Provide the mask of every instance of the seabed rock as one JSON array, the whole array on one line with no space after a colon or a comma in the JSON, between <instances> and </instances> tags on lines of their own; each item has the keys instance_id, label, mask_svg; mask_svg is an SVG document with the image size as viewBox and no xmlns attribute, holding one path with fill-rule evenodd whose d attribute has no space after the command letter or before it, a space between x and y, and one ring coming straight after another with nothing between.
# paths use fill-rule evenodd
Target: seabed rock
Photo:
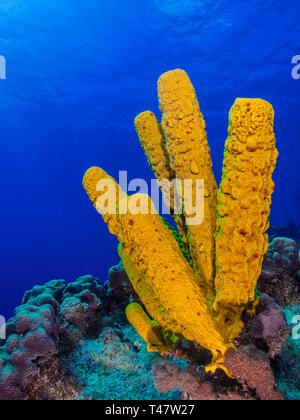
<instances>
[{"instance_id":1,"label":"seabed rock","mask_svg":"<svg viewBox=\"0 0 300 420\"><path fill-rule=\"evenodd\" d=\"M103 288L100 280L90 275L81 277L69 285L63 280L54 280L42 286L37 286L25 293L22 305L15 309L15 317L7 322L7 337L0 347L0 400L150 400L188 400L192 399L211 400L300 399L299 389L300 357L300 340L295 339L295 317L300 314L300 304L295 303L282 307L269 295L262 293L255 316L245 318L245 328L236 341L238 351L227 352L225 363L238 379L230 378L220 369L215 374L207 373L204 368L211 358L210 353L195 342L183 342L164 358L154 352L147 352L146 344L124 317L124 309L130 301L139 301L121 263L109 270L108 280ZM277 270L277 259L273 259L274 269L267 260L268 269Z\"/></svg>"}]
</instances>

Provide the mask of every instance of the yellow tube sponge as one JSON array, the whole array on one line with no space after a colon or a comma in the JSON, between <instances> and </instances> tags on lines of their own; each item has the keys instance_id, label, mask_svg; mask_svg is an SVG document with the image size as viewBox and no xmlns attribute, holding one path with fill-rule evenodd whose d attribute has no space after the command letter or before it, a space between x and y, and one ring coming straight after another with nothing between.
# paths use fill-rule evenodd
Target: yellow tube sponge
<instances>
[{"instance_id":1,"label":"yellow tube sponge","mask_svg":"<svg viewBox=\"0 0 300 420\"><path fill-rule=\"evenodd\" d=\"M154 352L158 351L162 355L166 353L169 349L169 348L165 343L161 329L158 325L156 321L151 320L147 315L141 306L137 303L133 302L126 307L126 315L128 320L134 327L138 333L147 343L147 350L150 352Z\"/></svg>"},{"instance_id":2,"label":"yellow tube sponge","mask_svg":"<svg viewBox=\"0 0 300 420\"><path fill-rule=\"evenodd\" d=\"M180 69L162 74L158 84L159 99L163 117L161 126L152 112L146 111L135 119L135 126L149 162L158 180L176 178L183 182L183 197L188 189L184 181L188 179L195 184L204 179L204 223L195 225L187 223L190 216L186 197L183 206L183 214L174 214L179 232L174 232L159 215L148 195L138 193L128 197L114 179L101 169L94 167L87 171L83 180L83 184L92 202L107 224L111 233L117 236L120 243L119 253L129 278L144 307L134 303L130 304L126 311L128 319L147 343L149 351L167 352L178 338L195 341L212 352L212 364L205 369L214 372L219 366L230 376L223 363L225 354L243 328L242 316L244 311L253 312L256 306L255 289L268 243L267 231L271 199L274 186L272 179L278 153L275 147L275 136L273 130L274 111L269 103L260 99L237 99L230 112L228 134L225 149L222 180L218 191L213 173L204 120L200 110L194 89L186 73ZM195 202L195 188L192 192L193 206ZM179 233L185 245L178 238Z\"/></svg>"},{"instance_id":3,"label":"yellow tube sponge","mask_svg":"<svg viewBox=\"0 0 300 420\"><path fill-rule=\"evenodd\" d=\"M271 197L274 187L272 176L275 166L278 153L275 147L275 136L273 130L274 111L269 103L260 99L237 99L230 112L229 121L228 138L226 142L223 170L223 175L218 194L218 213L216 235L216 277L215 281L216 297L214 304L222 330L226 330L231 339L238 334L243 324L239 321L242 311L255 301L255 287L260 274L263 256L267 249L268 243L266 232L268 225L268 220Z\"/></svg>"},{"instance_id":4,"label":"yellow tube sponge","mask_svg":"<svg viewBox=\"0 0 300 420\"><path fill-rule=\"evenodd\" d=\"M140 214L118 214L104 215L104 220L108 223L109 231L117 236L122 245L121 251L122 259L126 255L141 281L139 290L135 280L134 285L142 301L148 302L145 306L150 315L157 321L162 328L168 331L172 330L177 335L181 335L189 340L194 340L213 353L213 364L206 369L215 370L223 361L225 353L229 346L217 330L206 303L206 299L200 290L191 267L183 256L176 240L159 215L153 212L154 205L149 197L139 193L126 198L128 211L132 208L131 199L135 203L139 203ZM95 173L106 178L105 172L99 169L98 174L94 168L91 172L87 172L84 178L84 185L91 189L96 188ZM90 197L101 196L101 192L90 191L88 188L87 192ZM149 292L153 291L157 298L154 304L149 299ZM95 206L100 213L102 208L94 202ZM160 301L162 310L158 310L157 301ZM145 285L141 280L145 278ZM92 176L93 182L88 178Z\"/></svg>"},{"instance_id":5,"label":"yellow tube sponge","mask_svg":"<svg viewBox=\"0 0 300 420\"><path fill-rule=\"evenodd\" d=\"M161 302L158 295L156 295L153 289L141 274L137 270L135 264L133 264L129 257L126 253L121 243L120 242L118 249L121 260L125 270L132 285L135 291L142 301L147 310L155 320L167 326L170 335L177 333L179 335L180 331L175 321L171 319ZM166 324L166 319L168 320Z\"/></svg>"},{"instance_id":6,"label":"yellow tube sponge","mask_svg":"<svg viewBox=\"0 0 300 420\"><path fill-rule=\"evenodd\" d=\"M94 206L102 216L105 222L108 223L111 219L116 220L112 217L117 213L117 205L127 197L127 195L120 187L113 177L109 176L104 170L98 167L91 167L85 174L83 178L83 185L88 195ZM122 210L125 212L128 210L126 208Z\"/></svg>"},{"instance_id":7,"label":"yellow tube sponge","mask_svg":"<svg viewBox=\"0 0 300 420\"><path fill-rule=\"evenodd\" d=\"M182 213L174 215L174 209L175 185L171 183L175 178L175 172L170 167L169 157L166 150L164 134L160 124L154 114L150 111L145 111L137 116L135 119L135 127L141 143L149 163L159 183L166 204L170 209L170 213L174 216L176 224L180 233L182 243L186 251L189 252L188 240L187 240L185 232L185 222Z\"/></svg>"},{"instance_id":8,"label":"yellow tube sponge","mask_svg":"<svg viewBox=\"0 0 300 420\"><path fill-rule=\"evenodd\" d=\"M166 179L170 181L176 176L170 168L169 163L169 158L165 148L165 141L163 132L160 125L155 116L151 111L145 111L137 116L135 119L135 127L141 143L147 157L149 163L158 180Z\"/></svg>"},{"instance_id":9,"label":"yellow tube sponge","mask_svg":"<svg viewBox=\"0 0 300 420\"><path fill-rule=\"evenodd\" d=\"M204 220L202 224L193 226L187 226L188 239L190 244L190 251L195 267L200 274L199 279L204 291L211 294L213 290L214 268L214 234L216 223L216 206L217 186L212 169L212 165L203 116L200 110L194 88L189 79L188 75L182 70L178 69L164 74L158 80L158 93L162 115L162 126L166 139L166 148L170 157L170 166L180 180L192 179L194 184L193 193L193 199L195 203L195 180L204 179Z\"/></svg>"}]
</instances>

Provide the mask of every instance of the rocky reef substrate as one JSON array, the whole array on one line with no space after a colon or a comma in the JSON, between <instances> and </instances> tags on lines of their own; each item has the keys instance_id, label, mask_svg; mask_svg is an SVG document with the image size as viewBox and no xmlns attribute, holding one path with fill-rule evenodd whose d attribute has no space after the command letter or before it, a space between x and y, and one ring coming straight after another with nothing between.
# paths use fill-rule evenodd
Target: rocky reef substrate
<instances>
[{"instance_id":1,"label":"rocky reef substrate","mask_svg":"<svg viewBox=\"0 0 300 420\"><path fill-rule=\"evenodd\" d=\"M69 285L63 280L54 280L42 286L37 286L25 293L22 305L15 309L15 317L8 321L6 328L6 339L0 343L0 400L112 400L125 399L164 400L190 399L203 400L249 400L300 399L300 331L299 324L300 306L299 293L300 273L300 260L296 240L281 237L274 237L265 258L259 284L260 301L254 317L244 317L245 329L236 342L237 351L228 352L224 363L237 379L229 379L223 371L217 370L214 375L205 373L204 367L210 360L210 353L194 342L182 342L165 359L157 353L147 353L146 344L127 321L123 311L129 302L139 300L132 287L121 263L110 269L106 283L102 286L100 280L90 275L81 277Z\"/></svg>"}]
</instances>

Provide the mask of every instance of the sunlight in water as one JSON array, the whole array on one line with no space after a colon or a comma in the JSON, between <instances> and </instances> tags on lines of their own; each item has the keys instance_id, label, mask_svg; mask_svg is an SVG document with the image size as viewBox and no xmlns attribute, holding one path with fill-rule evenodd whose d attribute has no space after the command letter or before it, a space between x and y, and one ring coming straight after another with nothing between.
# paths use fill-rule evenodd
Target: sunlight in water
<instances>
[{"instance_id":1,"label":"sunlight in water","mask_svg":"<svg viewBox=\"0 0 300 420\"><path fill-rule=\"evenodd\" d=\"M191 15L196 13L202 10L207 8L207 4L211 2L208 0L155 0L155 3L159 10L164 13L175 16L178 15Z\"/></svg>"}]
</instances>

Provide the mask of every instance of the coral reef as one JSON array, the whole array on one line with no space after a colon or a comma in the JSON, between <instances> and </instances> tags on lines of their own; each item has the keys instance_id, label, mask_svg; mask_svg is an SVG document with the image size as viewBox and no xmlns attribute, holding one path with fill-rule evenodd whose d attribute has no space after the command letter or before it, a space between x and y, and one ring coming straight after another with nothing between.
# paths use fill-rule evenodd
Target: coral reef
<instances>
[{"instance_id":1,"label":"coral reef","mask_svg":"<svg viewBox=\"0 0 300 420\"><path fill-rule=\"evenodd\" d=\"M274 358L280 354L282 349L282 346L289 334L289 330L286 318L284 313L274 299L265 294L262 294L259 299L259 303L256 309L256 315L245 322L245 326L240 338L241 341L244 345L249 344L254 344L258 348L265 351L270 358Z\"/></svg>"},{"instance_id":2,"label":"coral reef","mask_svg":"<svg viewBox=\"0 0 300 420\"><path fill-rule=\"evenodd\" d=\"M180 389L183 394L184 399L199 400L213 400L217 399L213 389L211 383L203 381L189 369L182 369L178 366L164 360L157 360L153 365L152 370L155 388L160 392L165 393L175 389Z\"/></svg>"},{"instance_id":3,"label":"coral reef","mask_svg":"<svg viewBox=\"0 0 300 420\"><path fill-rule=\"evenodd\" d=\"M152 371L156 388L161 392L169 392L174 389L179 388L182 392L182 399L201 400L281 400L282 396L275 386L273 374L267 357L264 352L260 351L254 346L240 348L238 352L231 348L226 354L225 361L227 367L234 375L238 381L230 380L223 375L214 377L203 374L189 368L185 370L168 362L158 360L153 366Z\"/></svg>"},{"instance_id":4,"label":"coral reef","mask_svg":"<svg viewBox=\"0 0 300 420\"><path fill-rule=\"evenodd\" d=\"M272 226L268 229L269 241L271 242L274 238L279 237L286 237L295 240L298 244L300 240L300 230L294 220L290 220L286 222L284 226Z\"/></svg>"},{"instance_id":5,"label":"coral reef","mask_svg":"<svg viewBox=\"0 0 300 420\"><path fill-rule=\"evenodd\" d=\"M75 343L82 337L94 337L101 328L101 315L105 301L105 292L98 279L96 279L91 276L84 276L79 278L76 282L67 285L62 294L62 302L60 308L60 318L65 331L70 341Z\"/></svg>"},{"instance_id":6,"label":"coral reef","mask_svg":"<svg viewBox=\"0 0 300 420\"><path fill-rule=\"evenodd\" d=\"M148 160L154 171L177 228L170 226L156 211L149 196L142 194L127 196L112 177L100 168L93 167L85 175L83 184L91 200L108 225L110 232L118 237L121 262L110 269L104 287L98 279L90 275L84 276L69 284L62 280L55 280L26 292L21 306L15 309L15 317L7 322L6 340L0 340L0 400L107 400L128 399L165 400L267 400L300 399L299 390L299 327L295 326L299 319L299 256L296 242L287 238L274 237L269 247L267 234L271 197L274 186L271 178L277 158L273 128L273 110L270 104L259 99L237 99L230 111L222 180L218 190L211 167L211 161L204 120L199 107L194 89L185 72L178 70L164 74L159 80L158 88L162 117L161 124L149 110L135 119L135 126ZM196 183L204 178L204 223L190 223L197 203L197 188L202 191L203 185ZM182 212L178 212L178 183L169 188L165 181L175 179L182 182ZM184 184L188 178L193 184Z\"/></svg>"},{"instance_id":7,"label":"coral reef","mask_svg":"<svg viewBox=\"0 0 300 420\"><path fill-rule=\"evenodd\" d=\"M228 138L225 145L225 150L222 181L219 190L214 177L203 117L192 85L186 73L180 69L163 74L158 81L158 93L162 115L161 125L152 112L146 111L135 119L135 126L144 150L158 180L165 198L170 207L181 238L179 242L173 231L156 212L150 197L138 193L129 197L103 169L94 167L87 171L83 180L83 184L92 202L107 224L111 233L117 236L120 242L119 253L128 276L147 313L141 305L130 304L127 311L129 319L147 342L149 351L168 352L183 338L193 341L210 350L213 356L212 363L205 368L214 373L219 367L231 376L224 363L226 351L234 347L234 341L243 328L242 316L244 312L253 313L257 302L255 289L268 243L267 234L271 197L274 187L272 176L278 154L276 149L273 128L274 111L270 104L260 99L236 99L229 115ZM193 204L199 206L197 193L203 186L199 180L204 180L204 219L192 221L195 211ZM182 182L182 212L177 212L178 186L168 195L165 180L172 181L173 177Z\"/></svg>"},{"instance_id":8,"label":"coral reef","mask_svg":"<svg viewBox=\"0 0 300 420\"><path fill-rule=\"evenodd\" d=\"M280 391L287 400L300 400L300 325L300 304L292 304L282 308L286 316L290 331L288 338L283 344L280 356L276 358L272 365L275 375L276 382Z\"/></svg>"},{"instance_id":9,"label":"coral reef","mask_svg":"<svg viewBox=\"0 0 300 420\"><path fill-rule=\"evenodd\" d=\"M183 370L172 363L158 359L153 366L154 385L162 393L178 388L182 391L181 399L202 400L281 400L282 396L276 387L269 359L280 355L286 339L289 335L289 330L285 316L281 309L272 298L267 295L261 295L259 304L256 309L256 315L244 320L245 325L241 335L234 341L238 351L231 349L226 352L224 363L235 379L229 379L219 371L212 375L207 374L202 367L207 361L207 355L198 347L185 351L185 357L189 363L188 369Z\"/></svg>"},{"instance_id":10,"label":"coral reef","mask_svg":"<svg viewBox=\"0 0 300 420\"><path fill-rule=\"evenodd\" d=\"M299 399L299 341L292 337L294 316L300 313L299 305L284 307L291 333L285 343L287 329L286 318L274 300L266 295L261 295L255 316L244 318L245 327L242 333L234 342L238 350L225 353L226 368L234 373L235 379L218 370L213 374L205 372L205 367L211 360L211 353L194 341L180 343L163 358L156 352L149 353L144 341L120 310L119 306L123 309L135 295L121 263L110 269L105 289L109 292L105 295L99 280L91 276L84 276L68 286L64 280L56 280L34 288L25 293L22 306L16 309L16 316L8 322L8 336L5 344L0 347L0 400L87 400L108 399L185 400L235 400L282 399L275 386L269 360L271 356L277 385L286 399ZM88 296L87 300L77 296ZM53 304L45 303L46 299ZM79 321L83 316L84 322Z\"/></svg>"},{"instance_id":11,"label":"coral reef","mask_svg":"<svg viewBox=\"0 0 300 420\"><path fill-rule=\"evenodd\" d=\"M30 391L34 393L35 399L39 399L38 394L38 389L45 389L45 371L54 372L57 367L56 356L77 343L92 330L94 334L100 327L101 298L105 296L104 291L99 281L91 276L80 277L76 282L67 285L64 280L54 280L42 286L36 286L31 290L25 293L22 306L16 308L14 318L8 321L6 328L7 339L4 345L0 347L0 400L17 400L30 398ZM77 392L72 384L68 383L66 375L61 374L62 392L57 395L64 395L63 390L69 389L68 394L70 398ZM37 388L40 382L41 387Z\"/></svg>"},{"instance_id":12,"label":"coral reef","mask_svg":"<svg viewBox=\"0 0 300 420\"><path fill-rule=\"evenodd\" d=\"M148 353L143 341L139 336L131 325L127 323L121 327L112 326L104 328L97 339L84 341L80 346L76 347L65 361L65 367L75 375L80 384L82 390L81 399L104 400L161 400L166 399L174 400L180 398L180 392L177 390L163 394L157 391L154 386L153 382L151 369L152 363L160 357L157 353ZM184 361L179 361L180 366L185 367Z\"/></svg>"},{"instance_id":13,"label":"coral reef","mask_svg":"<svg viewBox=\"0 0 300 420\"><path fill-rule=\"evenodd\" d=\"M55 400L77 400L81 399L81 389L78 385L77 378L70 376L70 372L63 368L60 360L57 356L49 360L43 359L40 359L35 362L36 368L36 374L32 376L26 387L27 399L30 400L40 400L44 401Z\"/></svg>"},{"instance_id":14,"label":"coral reef","mask_svg":"<svg viewBox=\"0 0 300 420\"><path fill-rule=\"evenodd\" d=\"M231 349L226 353L225 360L225 364L241 384L245 386L250 390L255 390L256 398L262 400L279 400L283 399L281 393L276 389L272 369L271 371L269 360L265 353L259 350L254 346L250 346L243 349L239 349L237 352Z\"/></svg>"},{"instance_id":15,"label":"coral reef","mask_svg":"<svg viewBox=\"0 0 300 420\"><path fill-rule=\"evenodd\" d=\"M113 313L119 312L119 316L125 313L125 309L128 304L133 301L141 303L138 296L134 290L122 263L121 261L119 264L110 268L108 272L108 278L104 286L105 291L109 309L110 312Z\"/></svg>"},{"instance_id":16,"label":"coral reef","mask_svg":"<svg viewBox=\"0 0 300 420\"><path fill-rule=\"evenodd\" d=\"M58 342L60 325L54 310L50 304L43 304L40 306L34 306L30 304L26 304L17 308L13 319L8 322L7 329L8 338L4 347L0 347L0 400L17 400L25 398L26 394L26 387L37 373L38 369L34 361L42 357L46 359L58 354Z\"/></svg>"},{"instance_id":17,"label":"coral reef","mask_svg":"<svg viewBox=\"0 0 300 420\"><path fill-rule=\"evenodd\" d=\"M7 339L0 348L0 400L68 400L125 398L126 399L177 399L181 396L178 390L165 395L159 394L153 385L151 369L152 363L159 356L147 352L142 340L118 308L117 304L124 309L133 290L121 264L110 269L105 289L102 287L100 281L92 276L84 276L69 284L62 280L54 280L42 286L37 286L25 293L22 306L16 309L15 316L7 323ZM185 361L178 361L181 366L185 366ZM122 285L121 291L116 285Z\"/></svg>"},{"instance_id":18,"label":"coral reef","mask_svg":"<svg viewBox=\"0 0 300 420\"><path fill-rule=\"evenodd\" d=\"M300 275L299 277L300 261L298 247L296 242L292 239L281 237L276 237L271 242L263 262L262 271L258 282L259 288L262 292L266 293L274 298L278 304L283 305L299 301L300 291Z\"/></svg>"}]
</instances>

